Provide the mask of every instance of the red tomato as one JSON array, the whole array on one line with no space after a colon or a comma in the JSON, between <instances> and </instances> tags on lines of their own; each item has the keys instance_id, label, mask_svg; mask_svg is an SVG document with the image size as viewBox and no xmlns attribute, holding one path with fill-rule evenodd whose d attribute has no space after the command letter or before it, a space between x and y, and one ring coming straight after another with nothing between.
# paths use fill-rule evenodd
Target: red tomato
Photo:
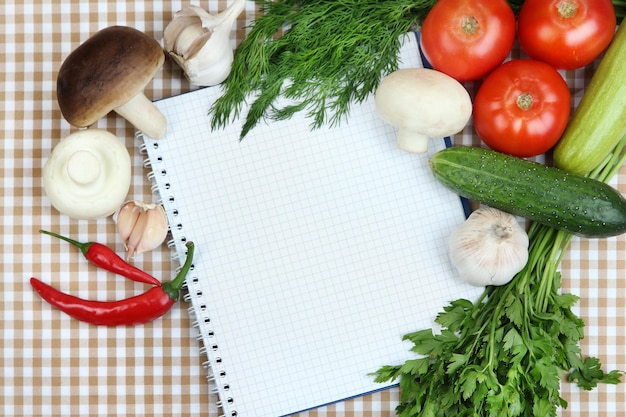
<instances>
[{"instance_id":1,"label":"red tomato","mask_svg":"<svg viewBox=\"0 0 626 417\"><path fill-rule=\"evenodd\" d=\"M561 75L552 66L539 61L527 59L518 59L504 63L490 74L479 88L474 101L473 114L474 128L483 141L492 149L518 157L531 157L544 153L554 146L561 136L567 124L570 112L570 92L567 84Z\"/></svg>"},{"instance_id":2,"label":"red tomato","mask_svg":"<svg viewBox=\"0 0 626 417\"><path fill-rule=\"evenodd\" d=\"M589 64L601 54L608 46L614 36L616 25L616 16L614 7L611 0L526 0L520 10L518 21L518 34L521 47L531 58L543 61L559 69L575 69Z\"/></svg>"},{"instance_id":3,"label":"red tomato","mask_svg":"<svg viewBox=\"0 0 626 417\"><path fill-rule=\"evenodd\" d=\"M513 11L505 0L438 0L424 20L421 31L421 47L426 58L435 69L445 73L460 81L468 81L482 78L503 62L511 50L515 37L516 23Z\"/></svg>"}]
</instances>

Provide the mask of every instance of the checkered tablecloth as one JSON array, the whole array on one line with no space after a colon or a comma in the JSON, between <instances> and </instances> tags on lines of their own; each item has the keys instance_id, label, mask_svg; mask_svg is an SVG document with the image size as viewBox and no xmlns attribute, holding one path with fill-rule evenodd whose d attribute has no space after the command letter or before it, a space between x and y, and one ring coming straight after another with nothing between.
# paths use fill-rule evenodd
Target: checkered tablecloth
<instances>
[{"instance_id":1,"label":"checkered tablecloth","mask_svg":"<svg viewBox=\"0 0 626 417\"><path fill-rule=\"evenodd\" d=\"M0 216L2 223L0 290L0 416L217 416L216 397L211 394L195 329L185 303L178 303L167 317L144 326L114 328L94 327L71 319L46 305L35 295L27 280L33 275L77 296L106 299L121 298L142 291L142 286L103 272L88 264L76 250L37 231L43 228L85 240L102 242L124 253L111 218L94 221L74 221L52 209L43 191L41 179L43 165L53 147L73 130L62 117L56 101L56 74L62 61L73 49L99 29L115 24L133 26L160 40L165 26L186 1L103 1L57 0L23 1L5 0L0 7L0 54L3 64L0 71L2 105L0 109L0 170L2 178ZM626 369L626 236L603 240L575 239L562 265L564 289L582 296L576 310L587 324L583 352L599 357L607 369ZM565 382L562 393L570 404L563 416L605 416L626 415L626 384L602 387L587 393ZM155 199L131 126L113 113L96 124L123 139L133 159L133 176L129 199L151 201ZM394 389L310 411L302 416L393 416L399 393ZM145 91L148 97L156 99L191 90L178 68L169 60ZM134 263L167 281L177 265L165 244L161 249L139 256ZM578 95L592 69L565 74ZM246 11L237 22L236 39L245 37L245 20L253 18L255 5L249 0ZM213 12L226 7L226 0L195 2ZM457 143L478 143L470 128L456 138ZM626 192L626 173L624 169L613 183Z\"/></svg>"}]
</instances>

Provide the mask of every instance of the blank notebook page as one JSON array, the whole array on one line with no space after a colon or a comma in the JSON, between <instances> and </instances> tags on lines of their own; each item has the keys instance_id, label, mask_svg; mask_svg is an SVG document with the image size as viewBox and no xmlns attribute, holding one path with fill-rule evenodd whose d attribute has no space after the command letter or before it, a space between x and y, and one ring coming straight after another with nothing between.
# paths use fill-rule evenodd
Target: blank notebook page
<instances>
[{"instance_id":1,"label":"blank notebook page","mask_svg":"<svg viewBox=\"0 0 626 417\"><path fill-rule=\"evenodd\" d=\"M255 417L286 415L385 388L368 375L384 365L396 365L412 357L409 344L401 341L404 334L432 326L436 314L450 301L461 297L475 299L482 290L461 283L449 263L447 241L450 231L466 219L460 199L437 182L428 168L428 157L445 146L443 139L431 139L428 154L416 155L400 151L396 144L397 130L379 119L372 99L352 108L349 118L338 126L309 130L310 121L299 113L289 120L258 125L240 142L241 119L223 129L211 131L208 110L221 91L214 87L156 102L168 120L168 135L157 141L144 138L155 183L169 218L177 252L183 259L185 238L196 243L195 267L187 279L192 307L226 416ZM421 66L416 38L410 34L401 52L402 67Z\"/></svg>"}]
</instances>

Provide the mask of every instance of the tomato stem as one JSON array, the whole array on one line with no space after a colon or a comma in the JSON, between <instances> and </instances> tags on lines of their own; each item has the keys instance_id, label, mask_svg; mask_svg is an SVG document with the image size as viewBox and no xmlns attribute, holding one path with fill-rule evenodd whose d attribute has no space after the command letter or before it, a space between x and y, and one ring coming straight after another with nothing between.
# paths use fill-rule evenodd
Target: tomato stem
<instances>
[{"instance_id":1,"label":"tomato stem","mask_svg":"<svg viewBox=\"0 0 626 417\"><path fill-rule=\"evenodd\" d=\"M560 16L567 19L572 18L577 14L578 6L577 2L569 0L564 0L557 5L558 12Z\"/></svg>"},{"instance_id":2,"label":"tomato stem","mask_svg":"<svg viewBox=\"0 0 626 417\"><path fill-rule=\"evenodd\" d=\"M525 111L530 109L533 105L533 97L531 93L526 92L521 94L520 94L517 99L517 104L519 108Z\"/></svg>"},{"instance_id":3,"label":"tomato stem","mask_svg":"<svg viewBox=\"0 0 626 417\"><path fill-rule=\"evenodd\" d=\"M467 16L462 20L461 24L461 28L463 32L469 35L471 35L475 34L478 30L479 25L478 21L475 17L471 16Z\"/></svg>"}]
</instances>

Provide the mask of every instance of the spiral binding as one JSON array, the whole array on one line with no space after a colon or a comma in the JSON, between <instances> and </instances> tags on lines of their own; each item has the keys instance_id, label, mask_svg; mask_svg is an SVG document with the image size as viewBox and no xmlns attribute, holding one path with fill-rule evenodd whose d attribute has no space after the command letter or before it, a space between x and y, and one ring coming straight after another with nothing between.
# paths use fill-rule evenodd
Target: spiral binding
<instances>
[{"instance_id":1,"label":"spiral binding","mask_svg":"<svg viewBox=\"0 0 626 417\"><path fill-rule=\"evenodd\" d=\"M207 380L210 384L210 392L218 395L219 399L216 405L223 412L219 417L238 417L235 407L235 402L230 392L230 387L219 351L219 347L210 316L208 306L198 301L203 294L199 279L192 267L184 285L187 290L182 299L193 304L186 310L194 319L191 325L198 330L197 340L203 345L200 349L200 355L206 355L207 359L202 365L207 371ZM184 226L178 219L179 212L175 205L175 201L172 184L166 180L167 173L162 156L158 154L159 143L143 136L141 132L137 132L135 138L142 141L138 147L140 154L144 155L143 165L148 171L147 178L152 184L151 191L158 196L158 203L163 205L168 216L172 238L166 245L173 251L172 259L180 260L178 253L182 253L182 249L187 239L184 233Z\"/></svg>"}]
</instances>

